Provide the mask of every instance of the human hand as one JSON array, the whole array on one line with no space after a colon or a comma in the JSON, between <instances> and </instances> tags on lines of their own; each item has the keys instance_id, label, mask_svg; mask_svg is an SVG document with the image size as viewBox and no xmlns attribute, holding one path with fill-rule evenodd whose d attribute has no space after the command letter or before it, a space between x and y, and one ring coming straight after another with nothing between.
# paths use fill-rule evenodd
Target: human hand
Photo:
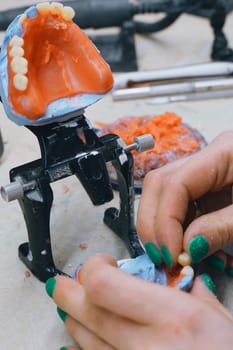
<instances>
[{"instance_id":1,"label":"human hand","mask_svg":"<svg viewBox=\"0 0 233 350\"><path fill-rule=\"evenodd\" d=\"M207 275L198 276L190 293L184 292L142 280L118 269L113 257L106 255L98 255L86 261L81 270L81 285L68 277L60 276L49 279L46 284L47 292L58 306L58 312L64 322L68 332L83 350L139 350L143 349L150 350L194 350L198 349L213 350L231 350L233 339L233 317L218 301L210 290L214 291L214 285ZM80 349L79 347L70 346L61 350L73 350Z\"/></svg>"},{"instance_id":2,"label":"human hand","mask_svg":"<svg viewBox=\"0 0 233 350\"><path fill-rule=\"evenodd\" d=\"M194 264L209 256L208 260L209 264L221 270L226 270L233 277L233 259L218 250L233 243L233 214L232 195L233 173L233 132L225 132L217 137L206 148L192 156L170 164L159 169L150 172L145 178L138 210L137 230L148 254L155 263L159 263L161 256L169 267L176 264L177 258L182 250L189 253ZM209 255L218 252L213 256Z\"/></svg>"}]
</instances>

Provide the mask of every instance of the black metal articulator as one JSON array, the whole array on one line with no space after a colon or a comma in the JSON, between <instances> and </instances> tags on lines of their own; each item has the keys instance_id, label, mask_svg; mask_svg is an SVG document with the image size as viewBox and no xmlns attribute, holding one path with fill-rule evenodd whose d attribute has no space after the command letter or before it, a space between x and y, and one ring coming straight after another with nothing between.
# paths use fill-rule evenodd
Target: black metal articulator
<instances>
[{"instance_id":1,"label":"black metal articulator","mask_svg":"<svg viewBox=\"0 0 233 350\"><path fill-rule=\"evenodd\" d=\"M228 42L224 32L224 26L227 16L233 9L233 0L139 0L135 1L131 0L71 0L65 1L61 1L65 5L73 7L76 13L74 20L82 29L97 29L96 33L90 35L90 37L100 51L105 60L110 64L112 71L133 71L137 70L137 64L136 51L134 37L136 33L146 35L158 32L167 28L171 25L183 14L189 14L208 19L213 31L214 38L212 48L211 59L221 61L233 61L233 53L232 49L228 47ZM28 6L0 11L0 30L5 30L11 21L19 14L23 13ZM144 20L142 15L140 20L135 15L154 14L163 14L162 19L150 22ZM99 33L98 29L116 27L120 32L116 34L107 34Z\"/></svg>"},{"instance_id":2,"label":"black metal articulator","mask_svg":"<svg viewBox=\"0 0 233 350\"><path fill-rule=\"evenodd\" d=\"M50 215L53 198L53 193L50 184L58 180L74 175L80 181L94 205L100 205L113 200L113 193L106 165L107 162L112 162L118 176L120 203L120 208L110 207L104 212L104 221L124 242L132 258L143 253L135 228L134 217L134 190L133 167L133 155L129 152L133 149L140 151L153 147L153 138L149 135L145 135L136 139L134 144L126 146L117 135L111 134L99 137L84 115L73 116L67 120L39 126L27 126L37 137L41 152L41 159L13 168L10 172L10 184L1 187L1 195L7 201L18 199L24 216L28 234L28 242L19 245L19 257L39 280L45 282L48 278L57 274L64 274L54 264L50 234Z\"/></svg>"}]
</instances>

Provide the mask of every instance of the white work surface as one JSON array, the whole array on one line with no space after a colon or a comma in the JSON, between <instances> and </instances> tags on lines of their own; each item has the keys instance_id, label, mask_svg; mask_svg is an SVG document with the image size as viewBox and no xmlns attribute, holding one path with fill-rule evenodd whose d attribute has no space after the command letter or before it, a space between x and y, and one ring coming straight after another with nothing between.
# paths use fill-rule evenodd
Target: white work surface
<instances>
[{"instance_id":1,"label":"white work surface","mask_svg":"<svg viewBox=\"0 0 233 350\"><path fill-rule=\"evenodd\" d=\"M20 243L27 241L27 233L22 213L17 201L7 203L0 199L0 264L1 272L0 295L0 348L4 350L39 350L43 349L56 350L65 345L73 343L66 332L63 324L57 315L55 306L48 297L45 291L44 284L40 282L32 275L28 275L26 266L19 260L17 251ZM128 257L127 252L122 242L104 225L102 220L105 208L112 206L112 203L98 207L94 207L77 179L73 177L67 178L52 185L55 198L51 216L51 230L54 258L58 267L69 273L73 271L76 264L91 255L100 252L107 252L112 254L118 259ZM137 52L140 70L154 69L208 61L213 37L211 29L206 19L183 15L173 26L158 34L145 37L137 37ZM85 115L93 122L97 121L110 122L119 117L130 115L157 114L172 111L182 116L183 120L201 131L209 142L221 131L233 129L233 99L224 99L194 102L186 102L163 105L150 105L144 100L125 102L112 102L111 94L87 110ZM9 170L17 166L36 159L40 156L37 141L31 133L24 127L20 127L9 121L1 106L0 128L5 142L5 151L0 164L0 185L8 184L9 180ZM215 273L214 276L220 297L226 306L233 312L233 280ZM1 0L0 9L5 9L17 6L31 4L30 0L14 0L5 1ZM229 16L225 28L229 40L233 48L233 16ZM87 249L80 249L81 243L87 243ZM118 205L117 192L113 201Z\"/></svg>"}]
</instances>

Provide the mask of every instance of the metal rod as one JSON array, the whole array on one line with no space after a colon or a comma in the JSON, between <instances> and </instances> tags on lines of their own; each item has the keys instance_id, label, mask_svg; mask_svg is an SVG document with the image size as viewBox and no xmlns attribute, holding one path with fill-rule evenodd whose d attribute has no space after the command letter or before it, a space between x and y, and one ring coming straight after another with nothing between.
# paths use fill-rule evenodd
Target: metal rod
<instances>
[{"instance_id":1,"label":"metal rod","mask_svg":"<svg viewBox=\"0 0 233 350\"><path fill-rule=\"evenodd\" d=\"M146 98L176 94L181 94L210 91L233 89L233 78L226 78L224 79L217 79L197 81L192 81L177 83L166 84L156 85L152 85L144 87L133 88L123 89L116 90L112 92L112 96L114 100L126 100L142 98Z\"/></svg>"},{"instance_id":2,"label":"metal rod","mask_svg":"<svg viewBox=\"0 0 233 350\"><path fill-rule=\"evenodd\" d=\"M233 97L233 90L223 90L221 91L211 91L199 93L195 93L183 95L162 96L147 100L147 103L152 105L155 104L165 104L178 102L199 101L212 99L231 98Z\"/></svg>"},{"instance_id":3,"label":"metal rod","mask_svg":"<svg viewBox=\"0 0 233 350\"><path fill-rule=\"evenodd\" d=\"M141 83L146 82L156 82L156 80L182 79L193 78L205 78L224 76L228 76L233 75L233 63L229 62L209 62L211 63L196 64L164 69L136 72L132 72L124 74L119 75L115 77L114 90L122 88L126 88L132 85Z\"/></svg>"}]
</instances>

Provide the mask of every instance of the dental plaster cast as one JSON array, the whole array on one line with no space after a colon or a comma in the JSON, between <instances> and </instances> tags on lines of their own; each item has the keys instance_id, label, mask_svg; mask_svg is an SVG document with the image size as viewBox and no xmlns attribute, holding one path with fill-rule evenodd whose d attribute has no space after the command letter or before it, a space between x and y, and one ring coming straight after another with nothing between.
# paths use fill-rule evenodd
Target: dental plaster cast
<instances>
[{"instance_id":1,"label":"dental plaster cast","mask_svg":"<svg viewBox=\"0 0 233 350\"><path fill-rule=\"evenodd\" d=\"M0 91L5 111L9 118L19 125L39 124L53 121L64 115L79 111L101 99L112 87L113 79L109 65L103 59L95 46L82 31L72 20L74 16L74 10L70 7L64 6L60 3L49 3L45 2L29 8L23 14L18 16L8 27L1 50L0 61Z\"/></svg>"}]
</instances>

